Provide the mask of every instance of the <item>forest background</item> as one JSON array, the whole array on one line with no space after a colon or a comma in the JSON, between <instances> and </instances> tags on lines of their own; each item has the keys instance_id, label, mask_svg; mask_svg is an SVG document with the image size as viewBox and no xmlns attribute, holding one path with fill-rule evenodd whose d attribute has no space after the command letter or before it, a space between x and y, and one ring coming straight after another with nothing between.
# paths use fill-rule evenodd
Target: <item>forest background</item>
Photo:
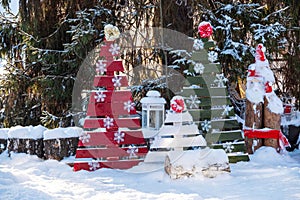
<instances>
[{"instance_id":1,"label":"forest background","mask_svg":"<svg viewBox=\"0 0 300 200\"><path fill-rule=\"evenodd\" d=\"M87 1L75 0L19 0L19 8L18 13L12 13L9 6L11 0L1 0L0 5L7 11L0 14L0 57L5 64L0 79L0 127L8 127L19 125L33 125L42 124L48 127L67 126L74 125L74 121L84 117L84 113L71 107L73 87L79 70L88 54L104 40L103 27L107 24L114 24L123 32L130 30L137 32L150 27L157 27L166 28L177 31L191 37L196 38L198 24L202 21L209 21L214 28L214 38L216 42L222 71L229 80L229 84L235 84L242 83L247 73L247 68L254 60L255 45L262 42L267 48L267 57L270 62L270 66L276 75L276 83L277 93L283 97L295 97L294 103L299 109L300 89L300 5L298 0L218 0L149 0L145 1L135 0L91 0ZM172 56L172 49L149 47L140 47L122 52L122 57L128 76L139 76L133 78L132 89L136 102L150 89L159 89L165 98L169 99L171 95L166 84L166 79L172 79L172 75L168 73L168 68L172 68L182 74L188 66L188 62L174 63L178 57ZM151 73L131 73L140 65L151 68ZM82 103L86 103L87 97L81 99Z\"/></svg>"}]
</instances>

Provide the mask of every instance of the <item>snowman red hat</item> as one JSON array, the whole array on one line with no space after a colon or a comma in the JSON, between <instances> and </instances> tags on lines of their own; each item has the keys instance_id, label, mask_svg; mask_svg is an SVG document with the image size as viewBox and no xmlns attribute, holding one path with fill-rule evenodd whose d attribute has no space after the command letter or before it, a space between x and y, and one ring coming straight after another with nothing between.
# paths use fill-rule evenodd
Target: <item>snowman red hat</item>
<instances>
[{"instance_id":1,"label":"snowman red hat","mask_svg":"<svg viewBox=\"0 0 300 200\"><path fill-rule=\"evenodd\" d=\"M258 61L263 62L267 61L266 57L265 56L266 48L262 45L264 44L258 44L256 50L256 54L255 58L256 62Z\"/></svg>"},{"instance_id":2,"label":"snowman red hat","mask_svg":"<svg viewBox=\"0 0 300 200\"><path fill-rule=\"evenodd\" d=\"M255 70L255 77L256 76L260 76L264 78L264 83L270 82L268 83L274 83L275 81L275 79L273 71L270 69L268 60L266 58L265 54L266 48L262 45L264 44L258 44L256 50L255 61L256 62L248 67L251 68L252 72L251 75L253 75L254 74L253 70ZM255 65L255 69L254 68Z\"/></svg>"}]
</instances>

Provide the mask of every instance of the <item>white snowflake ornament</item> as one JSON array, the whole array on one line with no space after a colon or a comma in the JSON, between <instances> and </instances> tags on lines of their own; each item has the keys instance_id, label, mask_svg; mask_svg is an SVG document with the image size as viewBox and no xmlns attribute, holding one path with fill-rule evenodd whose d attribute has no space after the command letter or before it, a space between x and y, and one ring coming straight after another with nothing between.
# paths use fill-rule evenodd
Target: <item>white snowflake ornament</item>
<instances>
[{"instance_id":1,"label":"white snowflake ornament","mask_svg":"<svg viewBox=\"0 0 300 200\"><path fill-rule=\"evenodd\" d=\"M208 60L212 63L213 63L218 60L218 53L214 51L210 51L208 54Z\"/></svg>"},{"instance_id":2,"label":"white snowflake ornament","mask_svg":"<svg viewBox=\"0 0 300 200\"><path fill-rule=\"evenodd\" d=\"M192 109L198 109L199 107L199 105L201 102L198 97L197 95L190 95L190 98L187 100L185 101L189 104L189 108Z\"/></svg>"},{"instance_id":3,"label":"white snowflake ornament","mask_svg":"<svg viewBox=\"0 0 300 200\"><path fill-rule=\"evenodd\" d=\"M109 51L112 55L113 56L117 56L118 55L120 51L120 46L119 48L118 44L111 44L110 47Z\"/></svg>"},{"instance_id":4,"label":"white snowflake ornament","mask_svg":"<svg viewBox=\"0 0 300 200\"><path fill-rule=\"evenodd\" d=\"M234 146L232 142L225 142L227 143L223 143L223 149L224 149L226 153L230 153L234 150Z\"/></svg>"},{"instance_id":5,"label":"white snowflake ornament","mask_svg":"<svg viewBox=\"0 0 300 200\"><path fill-rule=\"evenodd\" d=\"M203 74L204 72L205 67L204 66L202 63L196 63L194 66L194 70L196 74Z\"/></svg>"},{"instance_id":6,"label":"white snowflake ornament","mask_svg":"<svg viewBox=\"0 0 300 200\"><path fill-rule=\"evenodd\" d=\"M233 108L232 106L227 105L223 105L224 112L223 110L222 116L228 116L231 111Z\"/></svg>"},{"instance_id":7,"label":"white snowflake ornament","mask_svg":"<svg viewBox=\"0 0 300 200\"><path fill-rule=\"evenodd\" d=\"M81 140L83 144L86 143L88 143L91 137L90 134L86 133L88 132L83 132L83 133L79 138L79 140Z\"/></svg>"},{"instance_id":8,"label":"white snowflake ornament","mask_svg":"<svg viewBox=\"0 0 300 200\"><path fill-rule=\"evenodd\" d=\"M138 148L134 145L130 145L127 151L128 155L129 153L129 158L133 158L137 157L136 153L138 153Z\"/></svg>"},{"instance_id":9,"label":"white snowflake ornament","mask_svg":"<svg viewBox=\"0 0 300 200\"><path fill-rule=\"evenodd\" d=\"M117 77L117 76L113 78L112 81L114 83L114 87L121 87L121 81L122 77Z\"/></svg>"},{"instance_id":10,"label":"white snowflake ornament","mask_svg":"<svg viewBox=\"0 0 300 200\"><path fill-rule=\"evenodd\" d=\"M105 102L106 94L105 95L103 91L97 91L94 97L97 103L98 101L98 103L101 102Z\"/></svg>"},{"instance_id":11,"label":"white snowflake ornament","mask_svg":"<svg viewBox=\"0 0 300 200\"><path fill-rule=\"evenodd\" d=\"M119 129L117 133L116 131L114 134L114 141L116 141L119 145L120 142L124 142L125 133L120 131Z\"/></svg>"},{"instance_id":12,"label":"white snowflake ornament","mask_svg":"<svg viewBox=\"0 0 300 200\"><path fill-rule=\"evenodd\" d=\"M217 87L225 87L225 83L228 82L228 79L224 77L224 74L222 73L220 74L216 74L216 79L214 81L217 85Z\"/></svg>"},{"instance_id":13,"label":"white snowflake ornament","mask_svg":"<svg viewBox=\"0 0 300 200\"><path fill-rule=\"evenodd\" d=\"M94 171L100 168L100 165L98 161L93 161L95 160L88 162L89 168L90 171Z\"/></svg>"},{"instance_id":14,"label":"white snowflake ornament","mask_svg":"<svg viewBox=\"0 0 300 200\"><path fill-rule=\"evenodd\" d=\"M212 128L211 124L211 121L208 121L206 120L202 122L201 125L203 131L210 132L208 131Z\"/></svg>"},{"instance_id":15,"label":"white snowflake ornament","mask_svg":"<svg viewBox=\"0 0 300 200\"><path fill-rule=\"evenodd\" d=\"M104 125L104 127L109 129L110 128L113 126L114 126L114 122L113 124L114 120L114 119L109 117L105 117L107 118L103 119Z\"/></svg>"},{"instance_id":16,"label":"white snowflake ornament","mask_svg":"<svg viewBox=\"0 0 300 200\"><path fill-rule=\"evenodd\" d=\"M128 113L130 113L130 111L135 109L135 103L129 100L130 101L124 102L124 110L127 110Z\"/></svg>"},{"instance_id":17,"label":"white snowflake ornament","mask_svg":"<svg viewBox=\"0 0 300 200\"><path fill-rule=\"evenodd\" d=\"M199 39L195 39L193 45L193 49L197 51L204 49L204 45L203 41Z\"/></svg>"},{"instance_id":18,"label":"white snowflake ornament","mask_svg":"<svg viewBox=\"0 0 300 200\"><path fill-rule=\"evenodd\" d=\"M107 64L106 62L108 61L104 60L98 60L96 64L96 70L97 74L99 74L103 75L107 70Z\"/></svg>"}]
</instances>

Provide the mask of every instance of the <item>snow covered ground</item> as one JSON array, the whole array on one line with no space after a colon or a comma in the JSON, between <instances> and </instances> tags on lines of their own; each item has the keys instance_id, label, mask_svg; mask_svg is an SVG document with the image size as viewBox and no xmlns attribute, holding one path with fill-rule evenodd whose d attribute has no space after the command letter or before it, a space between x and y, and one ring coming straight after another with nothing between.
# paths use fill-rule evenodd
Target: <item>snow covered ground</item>
<instances>
[{"instance_id":1,"label":"snow covered ground","mask_svg":"<svg viewBox=\"0 0 300 200\"><path fill-rule=\"evenodd\" d=\"M232 173L222 175L212 179L201 177L193 178L182 180L170 180L162 169L153 172L143 173L130 173L126 171L103 169L93 172L80 171L73 173L72 168L61 162L53 160L41 160L36 157L25 154L13 154L9 158L6 151L0 155L0 199L40 199L107 199L111 200L144 199L178 199L182 200L191 199L205 199L209 200L226 199L241 199L245 200L250 199L260 200L275 199L300 199L300 150L280 156L275 152L273 148L267 147L261 147L251 158L251 162L242 162L235 164L231 164Z\"/></svg>"}]
</instances>

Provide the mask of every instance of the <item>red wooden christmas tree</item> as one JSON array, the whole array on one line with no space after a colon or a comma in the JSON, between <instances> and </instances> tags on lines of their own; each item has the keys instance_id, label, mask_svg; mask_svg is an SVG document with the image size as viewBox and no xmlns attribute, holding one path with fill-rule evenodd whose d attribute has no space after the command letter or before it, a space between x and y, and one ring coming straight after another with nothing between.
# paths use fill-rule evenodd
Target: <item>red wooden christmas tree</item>
<instances>
[{"instance_id":1,"label":"red wooden christmas tree","mask_svg":"<svg viewBox=\"0 0 300 200\"><path fill-rule=\"evenodd\" d=\"M84 123L84 133L80 138L74 164L74 171L83 170L93 171L102 168L106 168L127 169L133 167L143 160L148 151L145 140L141 131L140 120L138 116L134 116L136 113L135 107L130 90L124 90L128 85L128 81L126 76L116 74L123 71L122 61L114 60L114 57L118 55L120 49L116 43L112 41L105 41L105 44L101 47L100 54L101 59L97 61L96 68L97 74L94 79L94 86L99 90L91 92L87 113L87 117Z\"/></svg>"}]
</instances>

